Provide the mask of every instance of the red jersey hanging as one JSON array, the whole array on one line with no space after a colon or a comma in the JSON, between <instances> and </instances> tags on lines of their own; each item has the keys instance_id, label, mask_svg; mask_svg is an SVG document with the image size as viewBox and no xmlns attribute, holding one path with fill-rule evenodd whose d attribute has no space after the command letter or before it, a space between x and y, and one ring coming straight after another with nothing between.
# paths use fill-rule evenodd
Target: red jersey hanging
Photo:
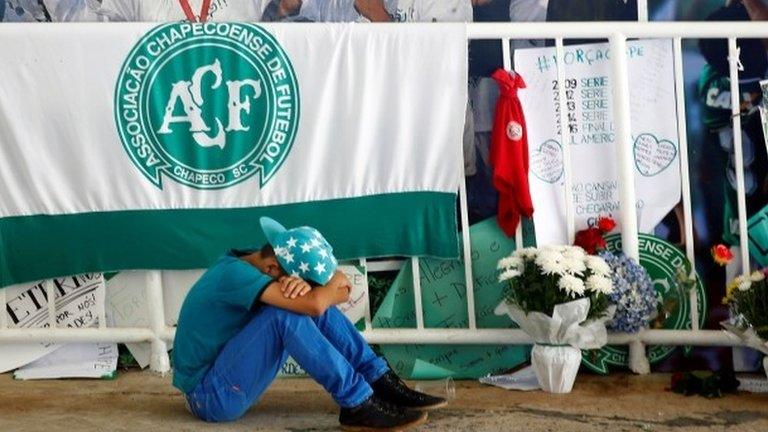
<instances>
[{"instance_id":1,"label":"red jersey hanging","mask_svg":"<svg viewBox=\"0 0 768 432\"><path fill-rule=\"evenodd\" d=\"M491 76L499 85L500 92L495 112L490 153L490 159L493 170L493 185L499 191L498 224L508 236L513 236L522 215L532 217L533 209L528 180L529 165L527 135L523 110L517 94L518 90L526 87L522 77L516 73L498 69Z\"/></svg>"}]
</instances>

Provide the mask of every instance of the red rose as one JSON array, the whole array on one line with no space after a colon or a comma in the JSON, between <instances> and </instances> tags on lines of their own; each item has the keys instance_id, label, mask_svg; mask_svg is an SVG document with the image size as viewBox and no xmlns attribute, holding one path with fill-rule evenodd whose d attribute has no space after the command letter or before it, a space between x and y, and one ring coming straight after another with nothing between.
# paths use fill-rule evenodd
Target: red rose
<instances>
[{"instance_id":1,"label":"red rose","mask_svg":"<svg viewBox=\"0 0 768 432\"><path fill-rule=\"evenodd\" d=\"M577 232L574 244L583 248L588 254L594 254L599 250L606 248L606 243L602 236L601 230L593 227Z\"/></svg>"},{"instance_id":2,"label":"red rose","mask_svg":"<svg viewBox=\"0 0 768 432\"><path fill-rule=\"evenodd\" d=\"M597 222L597 227L605 234L611 232L616 226L615 220L609 217L600 217Z\"/></svg>"},{"instance_id":3,"label":"red rose","mask_svg":"<svg viewBox=\"0 0 768 432\"><path fill-rule=\"evenodd\" d=\"M732 260L734 256L729 247L723 244L719 244L712 247L711 252L713 258L716 263L721 266L725 266L727 264Z\"/></svg>"}]
</instances>

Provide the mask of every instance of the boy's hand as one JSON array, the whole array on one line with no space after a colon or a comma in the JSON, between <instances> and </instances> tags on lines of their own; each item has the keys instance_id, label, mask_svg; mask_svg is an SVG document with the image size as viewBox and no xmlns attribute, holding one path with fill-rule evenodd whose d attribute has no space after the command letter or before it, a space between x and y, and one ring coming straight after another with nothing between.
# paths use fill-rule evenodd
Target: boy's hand
<instances>
[{"instance_id":1,"label":"boy's hand","mask_svg":"<svg viewBox=\"0 0 768 432\"><path fill-rule=\"evenodd\" d=\"M303 296L311 290L311 286L305 281L299 277L283 276L278 280L281 284L281 290L285 298L290 298L292 299Z\"/></svg>"},{"instance_id":2,"label":"boy's hand","mask_svg":"<svg viewBox=\"0 0 768 432\"><path fill-rule=\"evenodd\" d=\"M338 286L345 286L351 289L351 284L345 273L337 270L332 277L328 284L332 284Z\"/></svg>"},{"instance_id":3,"label":"boy's hand","mask_svg":"<svg viewBox=\"0 0 768 432\"><path fill-rule=\"evenodd\" d=\"M329 285L333 285L336 289L336 298L334 302L336 304L346 303L349 299L351 290L351 283L343 272L337 271L329 282Z\"/></svg>"}]
</instances>

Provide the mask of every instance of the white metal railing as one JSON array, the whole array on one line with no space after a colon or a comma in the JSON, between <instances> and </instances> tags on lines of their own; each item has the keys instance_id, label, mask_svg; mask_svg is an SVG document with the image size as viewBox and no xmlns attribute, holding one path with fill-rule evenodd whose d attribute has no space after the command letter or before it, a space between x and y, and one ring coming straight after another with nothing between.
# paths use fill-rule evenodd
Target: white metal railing
<instances>
[{"instance_id":1,"label":"white metal railing","mask_svg":"<svg viewBox=\"0 0 768 432\"><path fill-rule=\"evenodd\" d=\"M606 23L483 23L467 24L467 40L498 40L502 45L505 68L511 69L510 39L555 39L558 78L561 83L565 76L563 38L582 38L609 39L613 72L616 77L613 108L617 134L617 164L619 171L622 237L623 250L630 256L638 258L638 239L633 158L631 151L629 89L626 49L627 38L673 38L678 129L681 160L681 176L685 224L686 254L694 270L695 266L687 137L682 66L682 38L728 38L736 167L741 249L742 257L749 257L748 246L739 100L736 38L768 38L768 27L763 23L691 23L685 22L663 23L628 22ZM397 270L408 262L412 267L417 325L412 329L372 328L370 304L365 309L365 329L362 333L369 342L383 344L526 344L533 342L523 331L510 329L477 329L474 300L474 284L471 265L471 247L465 179L462 174L459 184L459 200L466 281L468 324L467 329L446 329L424 328L419 268L419 259L414 257L407 261L376 261L367 263L368 271ZM56 329L53 302L49 302L49 328L23 329L9 329L5 314L0 312L0 342L150 342L152 348L151 369L160 372L168 371L167 342L172 342L176 330L165 325L160 271L148 271L146 289L150 320L150 328L106 328L103 315L99 317L100 328L74 329ZM729 346L741 345L739 340L722 331L698 329L698 302L696 291L690 293L692 330L646 330L636 334L610 334L608 343L629 345L632 357L642 356L645 344ZM571 180L572 170L568 145L564 145L567 233L572 240L575 232ZM559 86L558 96L561 108L566 106L564 86ZM742 259L742 273L749 273L749 259ZM0 304L5 304L5 291L0 288ZM635 368L635 372L647 372L647 364ZM560 109L561 124L565 124L565 109ZM517 244L522 245L522 233L518 229ZM570 134L568 127L561 127L561 134ZM52 299L52 286L49 282L47 290ZM571 141L565 137L561 137L564 144Z\"/></svg>"}]
</instances>

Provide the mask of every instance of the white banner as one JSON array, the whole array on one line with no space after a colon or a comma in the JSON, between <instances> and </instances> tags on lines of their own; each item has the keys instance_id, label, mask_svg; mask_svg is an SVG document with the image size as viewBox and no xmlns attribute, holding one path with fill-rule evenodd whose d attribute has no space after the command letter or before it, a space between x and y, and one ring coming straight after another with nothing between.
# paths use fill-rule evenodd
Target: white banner
<instances>
[{"instance_id":1,"label":"white banner","mask_svg":"<svg viewBox=\"0 0 768 432\"><path fill-rule=\"evenodd\" d=\"M603 44L565 46L565 84L573 185L573 205L577 229L582 229L595 222L597 217L610 215L620 221L620 211L616 162L615 132L612 107L614 77L611 70L609 44ZM679 201L681 192L672 52L671 41L663 40L628 41L631 120L639 230L649 233ZM555 48L536 48L515 51L515 70L523 76L528 86L520 95L528 125L530 164L530 184L534 205L537 242L541 245L567 243L565 215L564 163L560 124Z\"/></svg>"},{"instance_id":2,"label":"white banner","mask_svg":"<svg viewBox=\"0 0 768 432\"><path fill-rule=\"evenodd\" d=\"M41 247L43 241L59 235L58 243L73 243L70 233L84 229L97 238L120 237L127 248L121 255L144 257L144 262L104 262L115 252L105 247L91 247L91 262L62 262L54 275L131 268L200 268L224 250L213 240L240 239L257 225L250 223L266 213L287 224L315 225L331 237L342 258L398 254L452 256L458 253L455 222L455 198L461 173L461 147L467 95L467 55L464 25L439 24L423 28L395 25L296 24L289 26L210 22L202 24L61 24L54 26L7 24L0 27L0 84L0 256L0 286L41 275L22 269L22 255L32 255L32 249L19 253L8 244L27 236L26 248ZM196 252L203 248L206 259L185 259L169 249ZM163 239L156 244L133 245L135 239ZM205 209L170 217L160 212ZM58 218L15 218L49 214ZM342 219L362 221L349 226ZM222 215L208 210L230 210Z\"/></svg>"},{"instance_id":3,"label":"white banner","mask_svg":"<svg viewBox=\"0 0 768 432\"><path fill-rule=\"evenodd\" d=\"M151 24L25 26L11 24L0 27L3 49L0 53L0 109L2 125L0 129L0 217L116 210L236 207L250 207L418 190L456 192L466 96L466 44L463 25L442 24L419 30L402 26L308 25L262 26L228 23L170 24L154 29ZM257 130L272 135L256 148L244 144ZM274 38L273 42L260 44L248 38ZM144 122L132 122L134 116L147 117ZM156 167L168 165L157 178ZM280 157L284 164L271 172ZM170 106L174 115L164 115Z\"/></svg>"}]
</instances>

